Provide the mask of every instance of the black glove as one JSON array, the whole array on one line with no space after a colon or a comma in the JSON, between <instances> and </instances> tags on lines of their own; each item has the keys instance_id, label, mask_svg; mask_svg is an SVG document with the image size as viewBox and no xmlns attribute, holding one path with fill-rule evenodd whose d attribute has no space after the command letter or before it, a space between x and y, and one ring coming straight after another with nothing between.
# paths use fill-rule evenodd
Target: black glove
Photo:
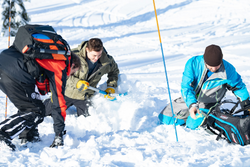
<instances>
[{"instance_id":1,"label":"black glove","mask_svg":"<svg viewBox=\"0 0 250 167\"><path fill-rule=\"evenodd\" d=\"M50 147L53 148L54 147L63 146L64 145L63 141L63 137L59 136L55 136L54 140Z\"/></svg>"}]
</instances>

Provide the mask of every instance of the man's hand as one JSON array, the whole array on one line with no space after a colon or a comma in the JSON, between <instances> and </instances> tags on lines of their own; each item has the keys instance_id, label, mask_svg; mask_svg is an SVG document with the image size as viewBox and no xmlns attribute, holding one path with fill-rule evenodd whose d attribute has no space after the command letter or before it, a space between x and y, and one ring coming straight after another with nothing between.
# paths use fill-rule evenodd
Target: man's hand
<instances>
[{"instance_id":1,"label":"man's hand","mask_svg":"<svg viewBox=\"0 0 250 167\"><path fill-rule=\"evenodd\" d=\"M200 114L200 112L198 108L198 105L196 104L192 104L191 108L189 109L190 115L193 119L196 119L196 113Z\"/></svg>"},{"instance_id":2,"label":"man's hand","mask_svg":"<svg viewBox=\"0 0 250 167\"><path fill-rule=\"evenodd\" d=\"M81 80L79 82L78 80L76 87L79 91L83 91L87 89L88 89L89 85L89 83L87 81Z\"/></svg>"},{"instance_id":3,"label":"man's hand","mask_svg":"<svg viewBox=\"0 0 250 167\"><path fill-rule=\"evenodd\" d=\"M109 87L104 91L107 92L107 95L104 95L104 98L108 98L110 100L114 100L112 99L116 98L109 95L115 93L115 89L113 87Z\"/></svg>"}]
</instances>

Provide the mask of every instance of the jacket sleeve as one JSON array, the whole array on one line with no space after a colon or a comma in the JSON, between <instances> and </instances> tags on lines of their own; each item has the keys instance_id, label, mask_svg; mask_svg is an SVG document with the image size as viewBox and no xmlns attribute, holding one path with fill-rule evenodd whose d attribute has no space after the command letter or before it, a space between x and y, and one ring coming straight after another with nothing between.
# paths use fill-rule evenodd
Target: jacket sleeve
<instances>
[{"instance_id":1,"label":"jacket sleeve","mask_svg":"<svg viewBox=\"0 0 250 167\"><path fill-rule=\"evenodd\" d=\"M112 56L109 55L109 57L111 61L111 66L110 70L108 74L108 77L107 86L113 87L117 87L117 83L118 79L119 71L117 63L115 61Z\"/></svg>"},{"instance_id":2,"label":"jacket sleeve","mask_svg":"<svg viewBox=\"0 0 250 167\"><path fill-rule=\"evenodd\" d=\"M241 76L237 73L235 68L234 67L234 66L227 62L226 61L225 66L227 75L228 83L227 82L228 89L232 91L236 97L240 99L240 101L243 101L248 99L249 98L249 94L245 84L243 82Z\"/></svg>"},{"instance_id":3,"label":"jacket sleeve","mask_svg":"<svg viewBox=\"0 0 250 167\"><path fill-rule=\"evenodd\" d=\"M188 108L191 104L196 103L197 103L197 100L195 94L195 89L193 85L193 81L194 83L196 79L197 80L195 76L195 72L193 59L189 59L185 66L185 67L182 78L181 87L181 93L184 100Z\"/></svg>"},{"instance_id":4,"label":"jacket sleeve","mask_svg":"<svg viewBox=\"0 0 250 167\"><path fill-rule=\"evenodd\" d=\"M71 83L72 86L73 84L75 89L76 87L76 83L81 80L86 80L87 76L87 72L83 70L87 69L86 64L85 65L81 59L81 63L82 67L81 69L77 71L67 79L69 81L66 81Z\"/></svg>"},{"instance_id":5,"label":"jacket sleeve","mask_svg":"<svg viewBox=\"0 0 250 167\"><path fill-rule=\"evenodd\" d=\"M67 74L67 67L65 61L54 60L50 59L44 59L42 60L38 59L36 60L41 67L45 69L45 73L47 76L49 80L51 92L52 94L51 101L53 105L52 106L52 116L54 111L55 112L56 112L60 118L57 118L58 121L65 121L66 115L66 110L67 108L66 103L64 97L65 88L66 84ZM57 122L54 122L54 124L57 124ZM54 121L55 121L55 119L53 117Z\"/></svg>"}]
</instances>

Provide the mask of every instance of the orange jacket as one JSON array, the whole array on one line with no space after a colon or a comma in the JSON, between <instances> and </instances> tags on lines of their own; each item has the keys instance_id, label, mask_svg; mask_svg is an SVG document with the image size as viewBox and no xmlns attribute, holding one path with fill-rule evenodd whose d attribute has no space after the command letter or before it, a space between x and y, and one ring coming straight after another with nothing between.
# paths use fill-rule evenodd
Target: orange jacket
<instances>
[{"instance_id":1,"label":"orange jacket","mask_svg":"<svg viewBox=\"0 0 250 167\"><path fill-rule=\"evenodd\" d=\"M67 108L66 103L64 99L64 95L66 83L67 76L70 72L70 66L67 67L66 63L64 60L44 59L36 59L36 60L40 66L44 69L45 69L44 72L46 76L46 77L49 81L49 87L52 94L51 100L53 104L53 109L60 113L64 120L65 122L66 114L66 110ZM38 88L40 87L37 84Z\"/></svg>"}]
</instances>

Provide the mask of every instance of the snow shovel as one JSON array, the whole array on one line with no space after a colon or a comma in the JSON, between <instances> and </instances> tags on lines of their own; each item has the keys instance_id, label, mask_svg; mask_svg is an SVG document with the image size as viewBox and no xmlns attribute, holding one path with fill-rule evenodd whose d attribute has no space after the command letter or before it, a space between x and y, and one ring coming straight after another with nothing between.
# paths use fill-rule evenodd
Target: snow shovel
<instances>
[{"instance_id":1,"label":"snow shovel","mask_svg":"<svg viewBox=\"0 0 250 167\"><path fill-rule=\"evenodd\" d=\"M113 101L117 100L116 97L119 96L123 96L127 95L127 91L126 93L119 93L121 94L115 93L111 94L101 90L97 88L91 87L93 86L88 86L88 89L94 90L94 91L99 93L105 95L109 96L109 98L107 97L105 97L111 101Z\"/></svg>"}]
</instances>

